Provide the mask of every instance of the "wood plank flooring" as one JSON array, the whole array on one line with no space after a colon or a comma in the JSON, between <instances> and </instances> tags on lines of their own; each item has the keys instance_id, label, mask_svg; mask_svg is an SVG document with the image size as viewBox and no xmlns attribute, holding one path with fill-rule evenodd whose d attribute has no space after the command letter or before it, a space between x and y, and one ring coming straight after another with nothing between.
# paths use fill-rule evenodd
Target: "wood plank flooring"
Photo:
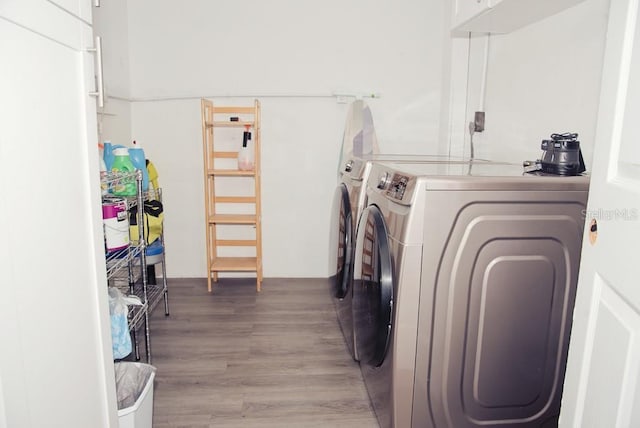
<instances>
[{"instance_id":1,"label":"wood plank flooring","mask_svg":"<svg viewBox=\"0 0 640 428\"><path fill-rule=\"evenodd\" d=\"M358 366L348 354L329 295L327 279L268 279L263 282L262 291L256 294L254 279L221 279L214 287L213 293L207 293L205 279L172 279L169 283L171 316L165 317L161 306L151 316L152 364L157 367L154 401L154 427L278 428L282 427L341 428L378 428Z\"/></svg>"}]
</instances>

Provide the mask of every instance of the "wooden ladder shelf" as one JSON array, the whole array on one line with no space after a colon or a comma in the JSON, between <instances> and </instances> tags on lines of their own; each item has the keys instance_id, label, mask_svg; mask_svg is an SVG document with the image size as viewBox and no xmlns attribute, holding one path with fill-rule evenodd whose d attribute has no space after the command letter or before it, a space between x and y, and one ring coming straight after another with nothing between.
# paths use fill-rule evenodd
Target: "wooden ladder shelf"
<instances>
[{"instance_id":1,"label":"wooden ladder shelf","mask_svg":"<svg viewBox=\"0 0 640 428\"><path fill-rule=\"evenodd\" d=\"M212 281L217 282L219 272L255 272L257 292L261 289L262 271L260 156L260 104L257 99L251 107L225 106L214 106L212 101L201 99L204 171L204 190L206 229L208 291L212 292ZM239 152L243 144L243 131L252 133L246 150L251 150L253 155L253 169L239 169Z\"/></svg>"}]
</instances>

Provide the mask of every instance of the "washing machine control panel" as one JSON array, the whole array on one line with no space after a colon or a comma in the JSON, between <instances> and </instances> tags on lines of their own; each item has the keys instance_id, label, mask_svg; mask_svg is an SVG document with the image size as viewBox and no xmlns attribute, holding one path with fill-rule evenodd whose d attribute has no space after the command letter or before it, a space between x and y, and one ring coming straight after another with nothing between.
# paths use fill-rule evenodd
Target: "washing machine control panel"
<instances>
[{"instance_id":1,"label":"washing machine control panel","mask_svg":"<svg viewBox=\"0 0 640 428\"><path fill-rule=\"evenodd\" d=\"M409 181L409 177L401 174L395 173L391 179L388 188L386 192L387 196L397 200L402 200L408 185Z\"/></svg>"}]
</instances>

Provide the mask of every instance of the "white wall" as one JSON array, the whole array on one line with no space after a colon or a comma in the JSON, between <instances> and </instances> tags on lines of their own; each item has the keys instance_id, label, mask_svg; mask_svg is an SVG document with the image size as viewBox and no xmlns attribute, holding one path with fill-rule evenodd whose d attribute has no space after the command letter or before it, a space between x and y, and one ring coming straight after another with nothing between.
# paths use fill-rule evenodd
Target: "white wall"
<instances>
[{"instance_id":1,"label":"white wall","mask_svg":"<svg viewBox=\"0 0 640 428\"><path fill-rule=\"evenodd\" d=\"M378 93L382 98L367 100L373 113L381 149L387 152L435 153L438 149L442 48L445 35L444 0L425 2L421 0L383 1L351 1L299 2L292 0L229 2L194 1L182 2L142 0L128 4L132 110L132 139L140 141L158 170L165 197L168 276L174 277L205 276L204 209L199 96L212 98L217 103L251 103L255 95L262 101L262 180L264 277L327 277L329 218L347 105L336 103L333 92Z\"/></svg>"},{"instance_id":2,"label":"white wall","mask_svg":"<svg viewBox=\"0 0 640 428\"><path fill-rule=\"evenodd\" d=\"M178 6L175 2L143 0L127 5L131 111L131 138L140 141L160 172L160 183L165 189L168 273L172 277L205 276L201 138L198 98L207 97L218 103L251 103L254 96L263 102L263 211L264 273L266 277L326 276L329 214L346 108L330 96L336 92L379 94L381 98L369 99L382 152L469 154L468 124L482 104L486 112L486 131L475 136L476 156L517 162L540 157L539 142L553 132L578 131L588 168L592 151L608 0L588 0L564 12L505 35L490 36L484 105L480 99L486 35L449 38L450 2L409 0L393 3L359 0L345 4L336 0L314 4L290 0L234 2L192 1ZM126 135L126 125L116 132Z\"/></svg>"},{"instance_id":3,"label":"white wall","mask_svg":"<svg viewBox=\"0 0 640 428\"><path fill-rule=\"evenodd\" d=\"M262 100L262 156L263 250L265 261L265 276L282 276L305 277L326 257L328 246L326 232L329 228L329 207L335 182L337 155L340 147L342 115L332 99L300 100L293 104L290 100L268 98ZM200 276L206 274L202 146L199 100L133 103L134 135L143 145L147 158L152 159L158 170L160 184L163 189L166 210L165 225L167 245L167 267L175 266L167 275L175 276L178 268L186 269L183 275ZM247 100L221 99L216 101L222 105L247 104ZM323 117L324 126L317 126L318 117ZM320 142L316 149L310 148L314 141Z\"/></svg>"},{"instance_id":4,"label":"white wall","mask_svg":"<svg viewBox=\"0 0 640 428\"><path fill-rule=\"evenodd\" d=\"M572 8L509 34L490 36L485 105L486 115L486 132L474 136L476 156L518 162L540 158L540 142L554 132L578 132L588 170L592 158L609 0L587 0ZM469 78L466 124L473 119L473 112L479 109L486 35L473 35L470 41ZM453 143L452 152L469 154L469 139L467 130L463 148L458 139Z\"/></svg>"}]
</instances>

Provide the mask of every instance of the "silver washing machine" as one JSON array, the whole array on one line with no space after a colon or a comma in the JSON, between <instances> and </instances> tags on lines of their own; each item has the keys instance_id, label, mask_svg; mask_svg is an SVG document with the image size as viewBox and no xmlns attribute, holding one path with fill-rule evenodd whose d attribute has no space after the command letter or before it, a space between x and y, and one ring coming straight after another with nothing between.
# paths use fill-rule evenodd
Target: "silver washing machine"
<instances>
[{"instance_id":1,"label":"silver washing machine","mask_svg":"<svg viewBox=\"0 0 640 428\"><path fill-rule=\"evenodd\" d=\"M350 354L354 360L358 360L357 350L354 345L352 307L352 292L351 285L352 279L353 253L358 219L366 202L365 198L364 185L368 179L372 163L384 161L402 163L468 163L469 159L444 156L430 155L378 154L349 158L341 168L339 183L334 194L331 222L330 243L330 292L333 299L340 327ZM473 161L480 163L488 161L479 159Z\"/></svg>"},{"instance_id":2,"label":"silver washing machine","mask_svg":"<svg viewBox=\"0 0 640 428\"><path fill-rule=\"evenodd\" d=\"M567 354L588 189L588 178L524 174L522 166L493 163L479 164L410 164L374 163L366 186L367 204L360 218L354 258L353 301L354 335L363 377L381 428L428 427L553 426L558 416Z\"/></svg>"}]
</instances>

